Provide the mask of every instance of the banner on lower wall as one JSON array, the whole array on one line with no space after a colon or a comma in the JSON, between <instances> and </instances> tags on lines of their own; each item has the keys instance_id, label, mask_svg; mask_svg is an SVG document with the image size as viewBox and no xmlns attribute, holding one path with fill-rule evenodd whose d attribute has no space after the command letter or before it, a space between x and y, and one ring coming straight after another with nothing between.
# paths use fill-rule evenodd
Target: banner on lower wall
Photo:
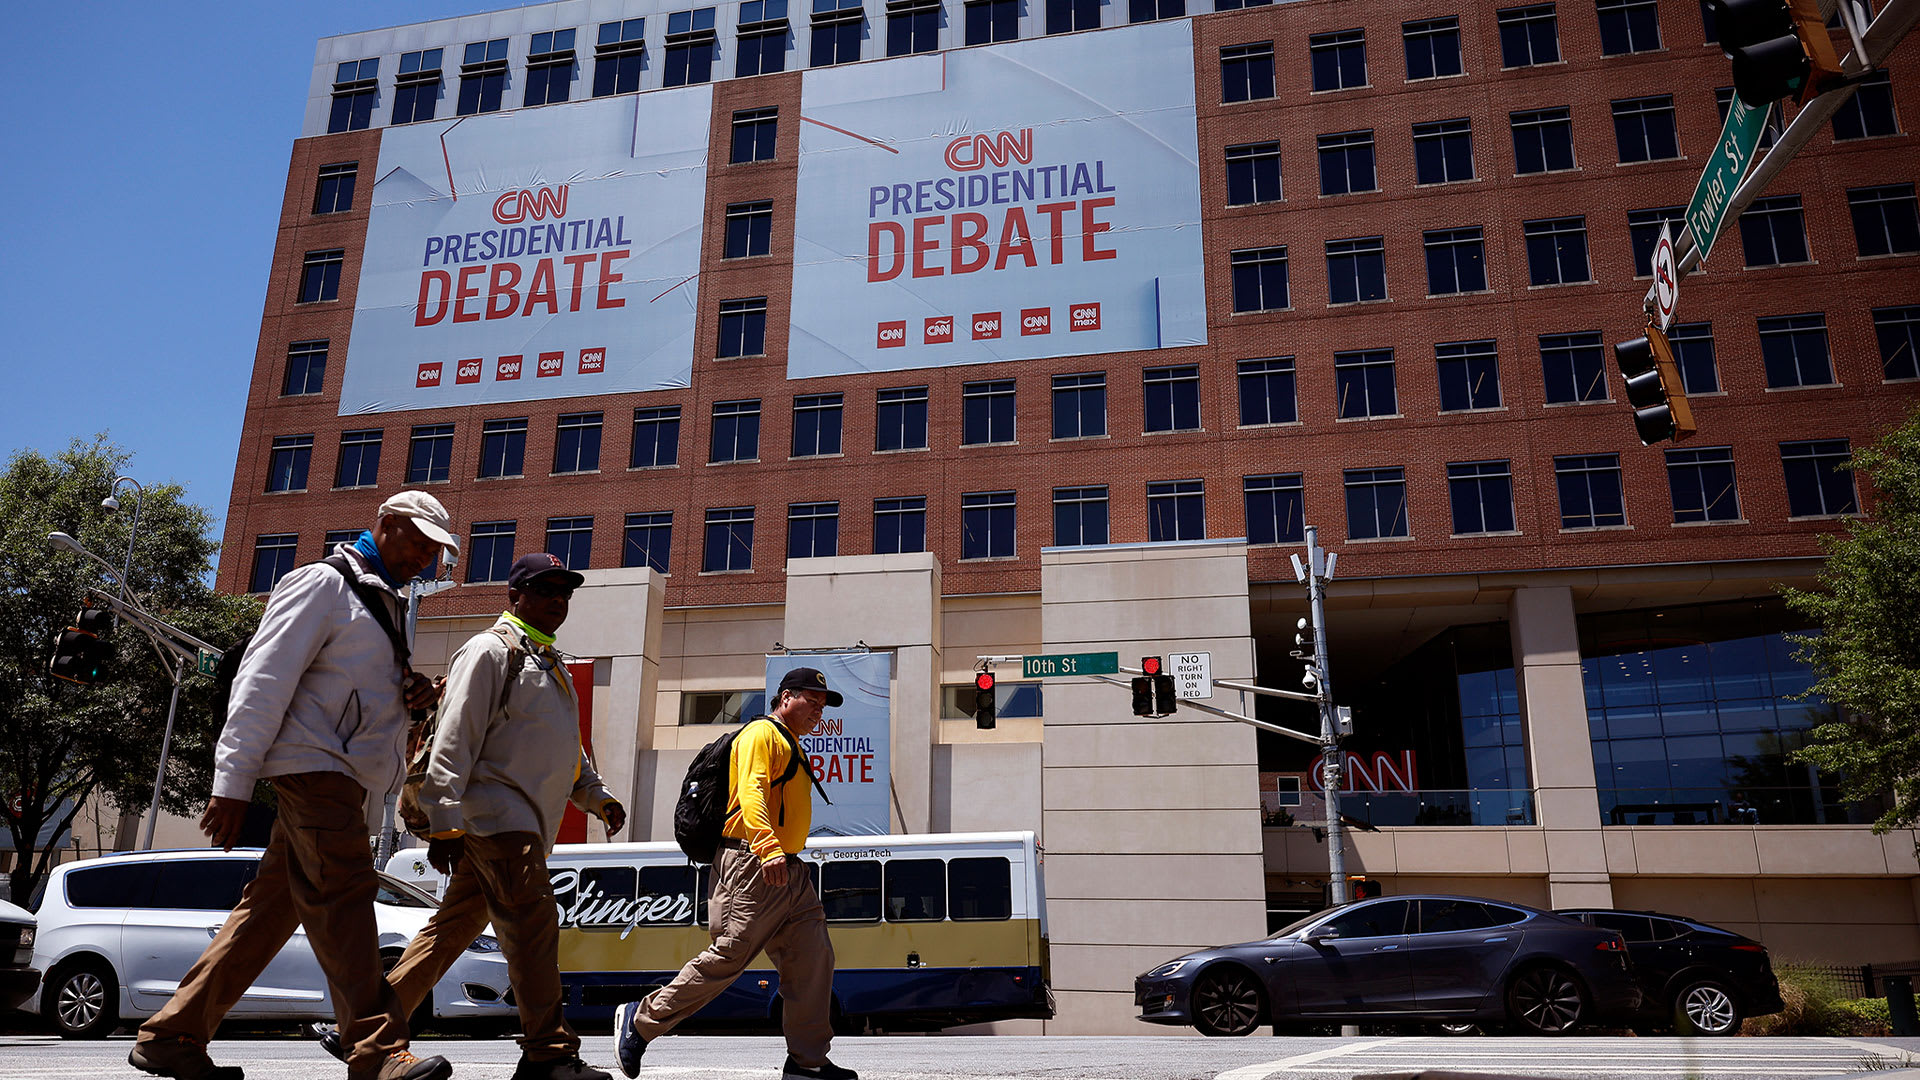
<instances>
[{"instance_id":1,"label":"banner on lower wall","mask_svg":"<svg viewBox=\"0 0 1920 1080\"><path fill-rule=\"evenodd\" d=\"M788 375L795 378L1205 344L1206 330L1191 22L1176 20L1079 35L1050 37L803 73Z\"/></svg>"},{"instance_id":2,"label":"banner on lower wall","mask_svg":"<svg viewBox=\"0 0 1920 1080\"><path fill-rule=\"evenodd\" d=\"M843 705L827 708L815 732L798 740L831 805L814 798L811 835L882 835L892 833L890 762L890 700L891 654L878 651L795 655L770 655L766 657L767 708L771 711L777 701L777 686L788 671L802 666L819 669L829 687L843 696Z\"/></svg>"},{"instance_id":3,"label":"banner on lower wall","mask_svg":"<svg viewBox=\"0 0 1920 1080\"><path fill-rule=\"evenodd\" d=\"M382 133L341 398L340 415L686 387L690 382L712 87L700 86L387 128Z\"/></svg>"}]
</instances>

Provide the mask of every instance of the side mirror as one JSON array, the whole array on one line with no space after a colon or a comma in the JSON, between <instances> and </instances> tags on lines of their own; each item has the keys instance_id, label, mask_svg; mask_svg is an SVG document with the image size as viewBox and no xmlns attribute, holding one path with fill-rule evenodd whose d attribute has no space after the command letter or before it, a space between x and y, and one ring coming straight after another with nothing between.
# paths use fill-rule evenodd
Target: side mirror
<instances>
[{"instance_id":1,"label":"side mirror","mask_svg":"<svg viewBox=\"0 0 1920 1080\"><path fill-rule=\"evenodd\" d=\"M1310 929L1304 936L1303 940L1310 944L1336 939L1340 937L1339 929L1330 923L1324 923Z\"/></svg>"}]
</instances>

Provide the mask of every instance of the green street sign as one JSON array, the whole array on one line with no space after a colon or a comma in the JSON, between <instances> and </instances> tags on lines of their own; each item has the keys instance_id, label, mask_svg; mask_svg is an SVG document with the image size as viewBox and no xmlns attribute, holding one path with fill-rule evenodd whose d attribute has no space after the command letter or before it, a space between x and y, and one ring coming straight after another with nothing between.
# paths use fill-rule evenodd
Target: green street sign
<instances>
[{"instance_id":1,"label":"green street sign","mask_svg":"<svg viewBox=\"0 0 1920 1080\"><path fill-rule=\"evenodd\" d=\"M1022 679L1108 674L1117 674L1119 669L1117 652L1035 655L1022 656Z\"/></svg>"},{"instance_id":2,"label":"green street sign","mask_svg":"<svg viewBox=\"0 0 1920 1080\"><path fill-rule=\"evenodd\" d=\"M1703 265L1725 218L1727 207L1757 148L1772 105L1757 109L1747 106L1736 93L1731 98L1723 130L1687 208L1685 219Z\"/></svg>"},{"instance_id":3,"label":"green street sign","mask_svg":"<svg viewBox=\"0 0 1920 1080\"><path fill-rule=\"evenodd\" d=\"M197 650L196 669L199 674L209 676L214 675L222 657L221 653L203 650Z\"/></svg>"}]
</instances>

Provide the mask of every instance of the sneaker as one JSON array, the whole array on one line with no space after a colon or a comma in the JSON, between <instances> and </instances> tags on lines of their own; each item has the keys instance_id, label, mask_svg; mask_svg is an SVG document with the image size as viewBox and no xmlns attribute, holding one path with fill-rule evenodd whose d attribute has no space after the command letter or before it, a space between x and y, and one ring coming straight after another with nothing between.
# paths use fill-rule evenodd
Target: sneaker
<instances>
[{"instance_id":1,"label":"sneaker","mask_svg":"<svg viewBox=\"0 0 1920 1080\"><path fill-rule=\"evenodd\" d=\"M857 1072L836 1065L830 1061L825 1061L821 1065L813 1067L800 1066L789 1054L784 1064L782 1073L783 1077L807 1080L858 1080Z\"/></svg>"},{"instance_id":2,"label":"sneaker","mask_svg":"<svg viewBox=\"0 0 1920 1080\"><path fill-rule=\"evenodd\" d=\"M530 1060L523 1055L512 1076L512 1080L611 1080L611 1074L586 1063L577 1056L543 1061Z\"/></svg>"},{"instance_id":3,"label":"sneaker","mask_svg":"<svg viewBox=\"0 0 1920 1080\"><path fill-rule=\"evenodd\" d=\"M337 1028L332 1028L321 1034L318 1040L322 1048L334 1058L343 1062L347 1060L347 1052Z\"/></svg>"},{"instance_id":4,"label":"sneaker","mask_svg":"<svg viewBox=\"0 0 1920 1080\"><path fill-rule=\"evenodd\" d=\"M617 1061L624 1075L630 1079L638 1077L646 1041L633 1026L641 1001L629 1001L617 1007L615 1013L615 1036Z\"/></svg>"},{"instance_id":5,"label":"sneaker","mask_svg":"<svg viewBox=\"0 0 1920 1080\"><path fill-rule=\"evenodd\" d=\"M144 1039L136 1042L128 1057L129 1065L148 1073L177 1080L243 1080L243 1070L236 1066L217 1066L212 1062L203 1045L187 1037Z\"/></svg>"},{"instance_id":6,"label":"sneaker","mask_svg":"<svg viewBox=\"0 0 1920 1080\"><path fill-rule=\"evenodd\" d=\"M452 1066L441 1056L420 1058L405 1050L399 1050L387 1057L374 1071L350 1071L349 1080L446 1080L452 1074Z\"/></svg>"}]
</instances>

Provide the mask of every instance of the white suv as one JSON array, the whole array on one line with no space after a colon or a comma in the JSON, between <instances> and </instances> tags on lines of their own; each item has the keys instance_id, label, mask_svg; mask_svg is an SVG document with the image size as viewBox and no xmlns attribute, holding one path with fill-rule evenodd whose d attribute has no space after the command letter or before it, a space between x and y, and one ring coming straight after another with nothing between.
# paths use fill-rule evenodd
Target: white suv
<instances>
[{"instance_id":1,"label":"white suv","mask_svg":"<svg viewBox=\"0 0 1920 1080\"><path fill-rule=\"evenodd\" d=\"M65 1038L104 1038L124 1021L136 1021L156 1013L223 923L259 867L260 849L132 852L65 864L52 870L39 911L32 965L45 973L37 1008ZM229 1014L235 1020L331 1021L335 1015L325 979L303 929L298 930ZM453 965L413 1019L418 1027L428 1018L499 1023L516 1016L504 959L494 938L483 934ZM415 888L382 874L375 910L382 961L389 969L438 903Z\"/></svg>"}]
</instances>

